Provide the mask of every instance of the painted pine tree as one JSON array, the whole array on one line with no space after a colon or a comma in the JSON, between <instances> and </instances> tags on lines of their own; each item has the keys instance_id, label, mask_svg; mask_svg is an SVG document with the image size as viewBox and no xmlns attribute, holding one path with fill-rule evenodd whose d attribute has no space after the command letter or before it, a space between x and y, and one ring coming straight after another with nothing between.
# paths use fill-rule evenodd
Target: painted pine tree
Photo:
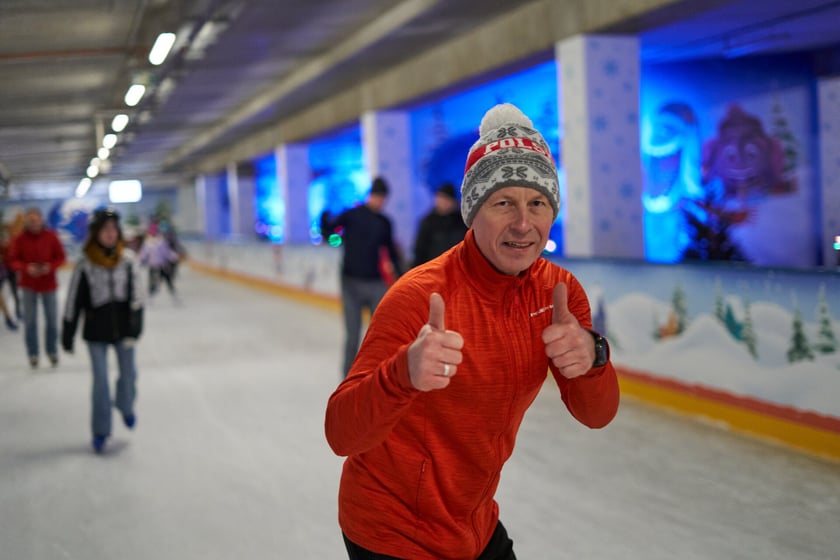
<instances>
[{"instance_id":1,"label":"painted pine tree","mask_svg":"<svg viewBox=\"0 0 840 560\"><path fill-rule=\"evenodd\" d=\"M687 308L686 295L681 285L677 285L672 298L672 307L675 319L676 319L676 334L681 334L685 329L687 325Z\"/></svg>"},{"instance_id":2,"label":"painted pine tree","mask_svg":"<svg viewBox=\"0 0 840 560\"><path fill-rule=\"evenodd\" d=\"M790 178L795 171L798 164L798 157L799 145L791 130L784 113L784 109L777 100L773 102L772 110L772 135L776 137L781 143L784 157L783 170L785 178Z\"/></svg>"},{"instance_id":3,"label":"painted pine tree","mask_svg":"<svg viewBox=\"0 0 840 560\"><path fill-rule=\"evenodd\" d=\"M723 322L732 337L739 341L743 341L742 335L743 325L735 316L732 306L728 304L726 304Z\"/></svg>"},{"instance_id":4,"label":"painted pine tree","mask_svg":"<svg viewBox=\"0 0 840 560\"><path fill-rule=\"evenodd\" d=\"M756 334L754 330L751 317L750 304L749 300L745 299L744 305L745 307L745 314L741 330L741 338L751 355L756 359L758 359Z\"/></svg>"},{"instance_id":5,"label":"painted pine tree","mask_svg":"<svg viewBox=\"0 0 840 560\"><path fill-rule=\"evenodd\" d=\"M796 309L794 315L792 330L793 330L792 336L791 345L787 353L788 362L792 363L805 360L814 360L814 356L812 352L803 328L800 311Z\"/></svg>"},{"instance_id":6,"label":"painted pine tree","mask_svg":"<svg viewBox=\"0 0 840 560\"><path fill-rule=\"evenodd\" d=\"M818 318L819 328L818 326L817 340L814 346L814 350L819 353L826 354L837 352L838 342L833 330L832 319L829 310L825 292L825 286L821 285L818 298L819 305Z\"/></svg>"}]
</instances>

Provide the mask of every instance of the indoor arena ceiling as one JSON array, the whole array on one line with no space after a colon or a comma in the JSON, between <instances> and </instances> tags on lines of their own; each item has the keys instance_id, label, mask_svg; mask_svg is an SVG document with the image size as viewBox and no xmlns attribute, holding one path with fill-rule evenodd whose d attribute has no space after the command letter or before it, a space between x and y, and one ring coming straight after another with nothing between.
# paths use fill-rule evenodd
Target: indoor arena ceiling
<instances>
[{"instance_id":1,"label":"indoor arena ceiling","mask_svg":"<svg viewBox=\"0 0 840 560\"><path fill-rule=\"evenodd\" d=\"M126 111L132 118L105 165L114 177L142 176L146 185L172 184L174 177L200 159L278 119L291 114L528 2L524 0L306 0L0 0L0 198L12 188L35 197L44 189L65 189L71 193L99 148L115 114ZM734 2L678 1L692 17L673 23L638 18L617 31L641 31L643 56L649 60L673 60L701 57L736 56L837 46L840 41L840 3L814 0L741 0ZM178 39L164 64L154 67L146 60L153 41L162 31L176 31ZM127 111L122 98L131 82L145 83L148 90L138 105ZM342 48L351 48L352 57L332 56Z\"/></svg>"}]
</instances>

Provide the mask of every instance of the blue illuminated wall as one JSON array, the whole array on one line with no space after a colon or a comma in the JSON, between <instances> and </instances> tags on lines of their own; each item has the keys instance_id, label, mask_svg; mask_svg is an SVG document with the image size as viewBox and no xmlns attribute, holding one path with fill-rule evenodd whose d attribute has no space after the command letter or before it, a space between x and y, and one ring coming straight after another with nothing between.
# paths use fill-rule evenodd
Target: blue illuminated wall
<instances>
[{"instance_id":1,"label":"blue illuminated wall","mask_svg":"<svg viewBox=\"0 0 840 560\"><path fill-rule=\"evenodd\" d=\"M313 177L308 190L308 215L310 226L310 240L314 243L320 243L321 239L320 230L321 216L326 211L334 218L343 211L364 201L371 186L371 179L364 163L360 127L354 126L314 141L309 144L309 162Z\"/></svg>"},{"instance_id":2,"label":"blue illuminated wall","mask_svg":"<svg viewBox=\"0 0 840 560\"><path fill-rule=\"evenodd\" d=\"M255 202L256 218L255 231L260 238L276 243L284 242L285 222L285 204L278 185L277 162L273 153L254 161L255 183Z\"/></svg>"},{"instance_id":3,"label":"blue illuminated wall","mask_svg":"<svg viewBox=\"0 0 840 560\"><path fill-rule=\"evenodd\" d=\"M731 260L771 266L813 266L817 263L818 233L814 82L808 59L795 56L772 57L643 66L642 75L641 110L641 138L644 179L645 245L647 260L662 262L686 260Z\"/></svg>"},{"instance_id":4,"label":"blue illuminated wall","mask_svg":"<svg viewBox=\"0 0 840 560\"><path fill-rule=\"evenodd\" d=\"M557 162L560 154L556 62L550 61L431 103L420 106L411 111L412 146L416 185L432 194L441 183L448 182L460 186L469 149L478 138L478 127L485 112L496 104L509 102L519 107L533 122L535 126L544 136ZM558 221L552 229L550 237L556 246L558 254L562 253L562 228ZM429 209L421 209L421 216Z\"/></svg>"}]
</instances>

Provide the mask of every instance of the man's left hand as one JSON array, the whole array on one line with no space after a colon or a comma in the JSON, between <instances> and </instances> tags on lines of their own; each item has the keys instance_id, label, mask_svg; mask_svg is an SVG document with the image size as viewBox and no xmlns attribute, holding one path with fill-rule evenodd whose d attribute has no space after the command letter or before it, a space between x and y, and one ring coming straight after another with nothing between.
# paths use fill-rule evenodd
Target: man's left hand
<instances>
[{"instance_id":1,"label":"man's left hand","mask_svg":"<svg viewBox=\"0 0 840 560\"><path fill-rule=\"evenodd\" d=\"M547 356L558 369L563 376L570 379L586 374L591 368L595 360L594 340L589 331L581 327L576 317L568 310L568 289L565 283L560 283L555 288L553 294L553 306L552 323L543 331L542 335Z\"/></svg>"}]
</instances>

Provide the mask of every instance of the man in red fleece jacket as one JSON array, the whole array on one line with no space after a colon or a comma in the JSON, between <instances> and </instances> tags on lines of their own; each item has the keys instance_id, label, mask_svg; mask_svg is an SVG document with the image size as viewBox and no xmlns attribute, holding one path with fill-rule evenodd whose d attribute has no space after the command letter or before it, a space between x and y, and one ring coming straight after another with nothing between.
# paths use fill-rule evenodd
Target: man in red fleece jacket
<instances>
[{"instance_id":1,"label":"man in red fleece jacket","mask_svg":"<svg viewBox=\"0 0 840 560\"><path fill-rule=\"evenodd\" d=\"M557 172L547 144L528 118L511 104L491 108L482 120L479 139L469 152L462 188L462 216L469 229L464 241L437 258L406 273L389 289L376 311L349 374L328 400L325 425L327 440L337 454L346 456L339 491L339 520L350 559L514 560L513 544L501 522L494 497L503 465L512 453L516 434L526 411L542 387L550 369L567 410L581 423L594 429L607 425L617 413L620 393L605 338L591 330L591 313L585 291L571 273L540 257L560 206Z\"/></svg>"},{"instance_id":2,"label":"man in red fleece jacket","mask_svg":"<svg viewBox=\"0 0 840 560\"><path fill-rule=\"evenodd\" d=\"M58 332L56 292L57 288L56 270L65 262L65 253L60 241L54 232L45 228L42 212L37 208L29 208L24 213L25 229L12 240L9 250L9 259L12 269L18 274L18 283L22 293L26 349L31 367L37 367L39 359L39 345L37 327L37 303L39 298L43 305L46 324L45 335L45 343L47 355L53 367L58 363L57 336Z\"/></svg>"}]
</instances>

